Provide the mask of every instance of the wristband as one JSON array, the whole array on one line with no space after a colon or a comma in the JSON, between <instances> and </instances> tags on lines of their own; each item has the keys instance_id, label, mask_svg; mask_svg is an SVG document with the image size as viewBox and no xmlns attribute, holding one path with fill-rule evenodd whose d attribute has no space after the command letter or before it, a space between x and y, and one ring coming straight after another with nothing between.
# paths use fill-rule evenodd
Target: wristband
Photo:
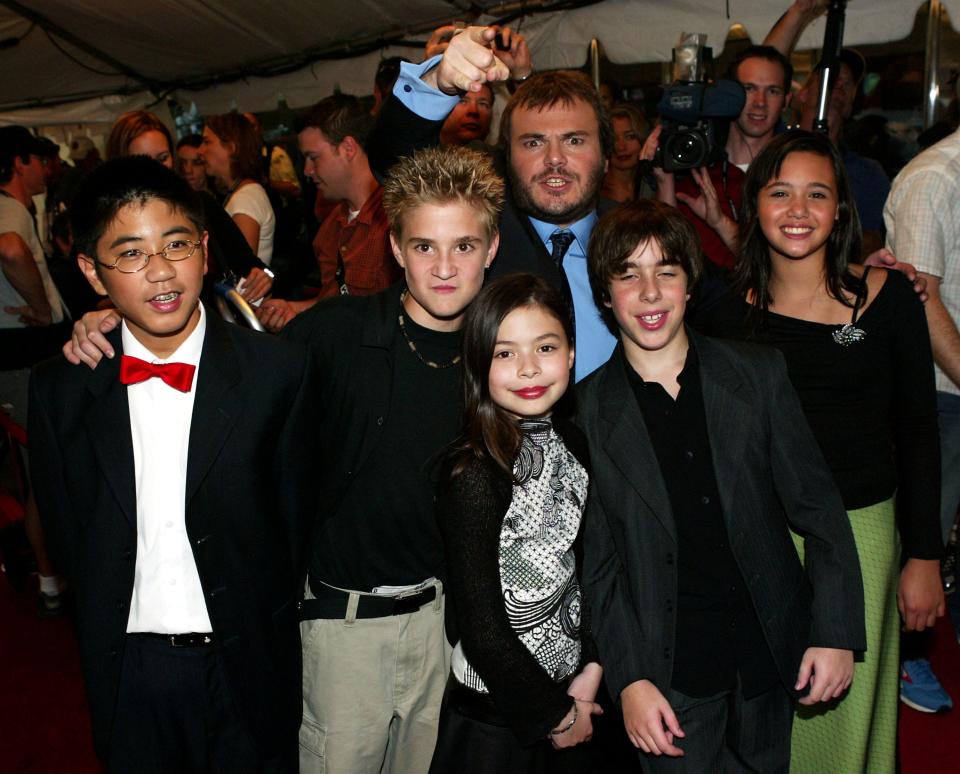
<instances>
[{"instance_id":1,"label":"wristband","mask_svg":"<svg viewBox=\"0 0 960 774\"><path fill-rule=\"evenodd\" d=\"M558 736L568 732L575 724L578 718L578 707L576 699L573 706L573 717L565 727L561 729L554 729L550 731L550 736Z\"/></svg>"}]
</instances>

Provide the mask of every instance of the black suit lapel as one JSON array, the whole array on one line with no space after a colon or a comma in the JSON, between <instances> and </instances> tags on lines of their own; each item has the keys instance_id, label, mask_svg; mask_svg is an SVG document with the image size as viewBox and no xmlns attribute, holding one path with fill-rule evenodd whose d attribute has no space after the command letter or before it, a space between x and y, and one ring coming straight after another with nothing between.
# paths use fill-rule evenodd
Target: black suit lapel
<instances>
[{"instance_id":1,"label":"black suit lapel","mask_svg":"<svg viewBox=\"0 0 960 774\"><path fill-rule=\"evenodd\" d=\"M102 472L131 526L136 528L137 518L135 472L127 389L119 380L119 365L122 354L122 346L120 333L118 328L109 338L116 354L113 359L103 359L91 374L88 382L89 404L84 420L86 429Z\"/></svg>"},{"instance_id":2,"label":"black suit lapel","mask_svg":"<svg viewBox=\"0 0 960 774\"><path fill-rule=\"evenodd\" d=\"M236 354L225 324L208 311L206 331L202 351L190 431L185 502L189 503L219 454L242 410L242 396L236 388L241 382L242 374L236 360Z\"/></svg>"},{"instance_id":3,"label":"black suit lapel","mask_svg":"<svg viewBox=\"0 0 960 774\"><path fill-rule=\"evenodd\" d=\"M750 407L739 393L742 386L740 377L720 351L710 341L690 334L700 359L702 392L714 469L723 511L730 527L729 518L735 511L734 494L741 468L740 462L747 439L743 418L750 413Z\"/></svg>"},{"instance_id":4,"label":"black suit lapel","mask_svg":"<svg viewBox=\"0 0 960 774\"><path fill-rule=\"evenodd\" d=\"M623 358L622 350L618 347L604 375L599 389L600 413L605 434L604 449L620 471L623 477L653 512L672 538L676 542L676 529L668 494L660 471L658 459L624 369L630 367Z\"/></svg>"}]
</instances>

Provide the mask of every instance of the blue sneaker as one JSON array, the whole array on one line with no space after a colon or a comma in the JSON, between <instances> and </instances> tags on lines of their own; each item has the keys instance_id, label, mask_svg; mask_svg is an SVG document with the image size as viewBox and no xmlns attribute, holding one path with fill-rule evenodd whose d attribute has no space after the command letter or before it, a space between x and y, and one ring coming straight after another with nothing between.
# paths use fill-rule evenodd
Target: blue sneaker
<instances>
[{"instance_id":1,"label":"blue sneaker","mask_svg":"<svg viewBox=\"0 0 960 774\"><path fill-rule=\"evenodd\" d=\"M953 703L950 697L943 688L933 672L930 663L927 659L903 660L901 667L900 692L900 701L913 709L926 713L943 713L952 709Z\"/></svg>"}]
</instances>

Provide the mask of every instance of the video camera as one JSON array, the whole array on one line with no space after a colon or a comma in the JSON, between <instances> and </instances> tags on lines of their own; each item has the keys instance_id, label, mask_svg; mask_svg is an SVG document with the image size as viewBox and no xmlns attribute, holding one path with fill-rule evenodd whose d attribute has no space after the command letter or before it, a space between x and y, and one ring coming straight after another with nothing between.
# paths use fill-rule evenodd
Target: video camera
<instances>
[{"instance_id":1,"label":"video camera","mask_svg":"<svg viewBox=\"0 0 960 774\"><path fill-rule=\"evenodd\" d=\"M695 34L682 36L680 45L673 50L674 72L674 83L665 89L658 107L663 128L660 137L658 150L653 163L669 173L711 164L723 158L723 146L718 140L718 127L739 115L745 103L745 91L737 81L722 80L712 83L706 81L706 64L711 60L711 50L704 45L706 36Z\"/></svg>"}]
</instances>

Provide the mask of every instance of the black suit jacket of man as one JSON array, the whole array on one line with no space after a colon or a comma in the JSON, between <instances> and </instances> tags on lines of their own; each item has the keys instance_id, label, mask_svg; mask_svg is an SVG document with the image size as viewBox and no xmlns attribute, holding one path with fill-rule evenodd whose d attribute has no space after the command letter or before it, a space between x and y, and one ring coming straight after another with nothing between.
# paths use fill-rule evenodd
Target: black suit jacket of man
<instances>
[{"instance_id":1,"label":"black suit jacket of man","mask_svg":"<svg viewBox=\"0 0 960 774\"><path fill-rule=\"evenodd\" d=\"M780 354L773 349L700 337L689 333L698 353L709 440L730 548L740 568L784 686L793 694L801 657L808 646L865 649L862 579L851 528L830 472L808 426ZM592 626L611 695L615 697L630 683L647 678L665 693L672 680L677 598L677 537L673 514L656 455L627 377L622 343L610 361L578 386L578 418L587 435L593 471L586 517L584 589L592 610ZM805 537L806 571L800 563L788 529Z\"/></svg>"},{"instance_id":2,"label":"black suit jacket of man","mask_svg":"<svg viewBox=\"0 0 960 774\"><path fill-rule=\"evenodd\" d=\"M217 645L226 670L229 689L253 739L267 755L295 745L301 710L301 661L296 606L301 575L298 564L304 528L315 514L310 491L314 421L309 361L299 347L226 323L208 312L190 429L186 489L186 526ZM68 575L76 598L78 637L97 751L104 756L111 735L133 583L137 540L137 512L132 441L126 387L119 382L120 330L110 335L117 357L103 360L95 370L70 365L61 357L37 366L31 380L29 424L32 476L45 534L58 566Z\"/></svg>"}]
</instances>

